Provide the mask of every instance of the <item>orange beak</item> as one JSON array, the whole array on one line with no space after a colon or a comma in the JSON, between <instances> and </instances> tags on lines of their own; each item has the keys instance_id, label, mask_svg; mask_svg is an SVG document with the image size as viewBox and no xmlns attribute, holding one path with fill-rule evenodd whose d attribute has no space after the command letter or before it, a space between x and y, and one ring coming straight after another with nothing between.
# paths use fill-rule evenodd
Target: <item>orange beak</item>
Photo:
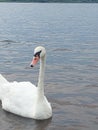
<instances>
[{"instance_id":1,"label":"orange beak","mask_svg":"<svg viewBox=\"0 0 98 130\"><path fill-rule=\"evenodd\" d=\"M32 67L34 67L36 65L40 58L37 56L35 57L33 57L33 59L30 65Z\"/></svg>"}]
</instances>

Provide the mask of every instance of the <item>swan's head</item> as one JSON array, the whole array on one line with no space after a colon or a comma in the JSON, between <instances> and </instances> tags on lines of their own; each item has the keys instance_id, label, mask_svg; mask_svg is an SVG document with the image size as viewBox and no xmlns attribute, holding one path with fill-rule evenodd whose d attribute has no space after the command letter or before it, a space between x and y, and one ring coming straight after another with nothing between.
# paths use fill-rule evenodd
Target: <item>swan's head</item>
<instances>
[{"instance_id":1,"label":"swan's head","mask_svg":"<svg viewBox=\"0 0 98 130\"><path fill-rule=\"evenodd\" d=\"M31 67L35 66L39 60L40 59L44 57L45 57L46 51L44 47L40 46L36 47L34 50L34 54L33 59L31 63Z\"/></svg>"}]
</instances>

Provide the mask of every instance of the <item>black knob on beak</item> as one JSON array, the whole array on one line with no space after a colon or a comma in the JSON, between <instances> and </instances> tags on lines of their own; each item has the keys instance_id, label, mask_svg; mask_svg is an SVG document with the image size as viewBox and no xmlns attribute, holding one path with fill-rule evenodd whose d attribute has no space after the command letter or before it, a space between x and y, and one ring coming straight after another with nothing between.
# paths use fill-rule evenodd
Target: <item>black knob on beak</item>
<instances>
[{"instance_id":1,"label":"black knob on beak","mask_svg":"<svg viewBox=\"0 0 98 130\"><path fill-rule=\"evenodd\" d=\"M31 63L30 67L34 67Z\"/></svg>"}]
</instances>

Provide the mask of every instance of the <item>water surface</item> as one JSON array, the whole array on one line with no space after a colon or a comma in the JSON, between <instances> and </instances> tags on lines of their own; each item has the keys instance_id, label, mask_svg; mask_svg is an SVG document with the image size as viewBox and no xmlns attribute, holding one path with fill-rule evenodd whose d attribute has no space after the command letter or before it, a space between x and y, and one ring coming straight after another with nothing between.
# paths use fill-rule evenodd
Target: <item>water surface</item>
<instances>
[{"instance_id":1,"label":"water surface","mask_svg":"<svg viewBox=\"0 0 98 130\"><path fill-rule=\"evenodd\" d=\"M0 129L5 130L69 130L98 130L98 4L58 4L20 3L0 3L0 71L10 82L15 80L20 81L30 81L35 84L37 84L39 65L37 65L34 69L30 69L29 65L33 56L33 50L36 46L41 45L46 47L47 51L47 60L45 82L45 94L52 105L53 111L53 115L52 119L47 120L43 121L36 121L32 119L23 118L4 111L2 109L0 104Z\"/></svg>"}]
</instances>

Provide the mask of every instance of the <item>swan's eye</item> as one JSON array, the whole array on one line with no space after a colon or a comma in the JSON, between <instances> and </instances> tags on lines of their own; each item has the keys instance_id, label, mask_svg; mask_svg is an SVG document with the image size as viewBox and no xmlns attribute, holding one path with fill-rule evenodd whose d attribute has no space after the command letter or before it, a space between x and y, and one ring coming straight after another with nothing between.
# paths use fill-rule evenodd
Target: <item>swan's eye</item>
<instances>
[{"instance_id":1,"label":"swan's eye","mask_svg":"<svg viewBox=\"0 0 98 130\"><path fill-rule=\"evenodd\" d=\"M40 57L40 53L43 51L38 51L40 52L36 52L34 55L34 57Z\"/></svg>"}]
</instances>

